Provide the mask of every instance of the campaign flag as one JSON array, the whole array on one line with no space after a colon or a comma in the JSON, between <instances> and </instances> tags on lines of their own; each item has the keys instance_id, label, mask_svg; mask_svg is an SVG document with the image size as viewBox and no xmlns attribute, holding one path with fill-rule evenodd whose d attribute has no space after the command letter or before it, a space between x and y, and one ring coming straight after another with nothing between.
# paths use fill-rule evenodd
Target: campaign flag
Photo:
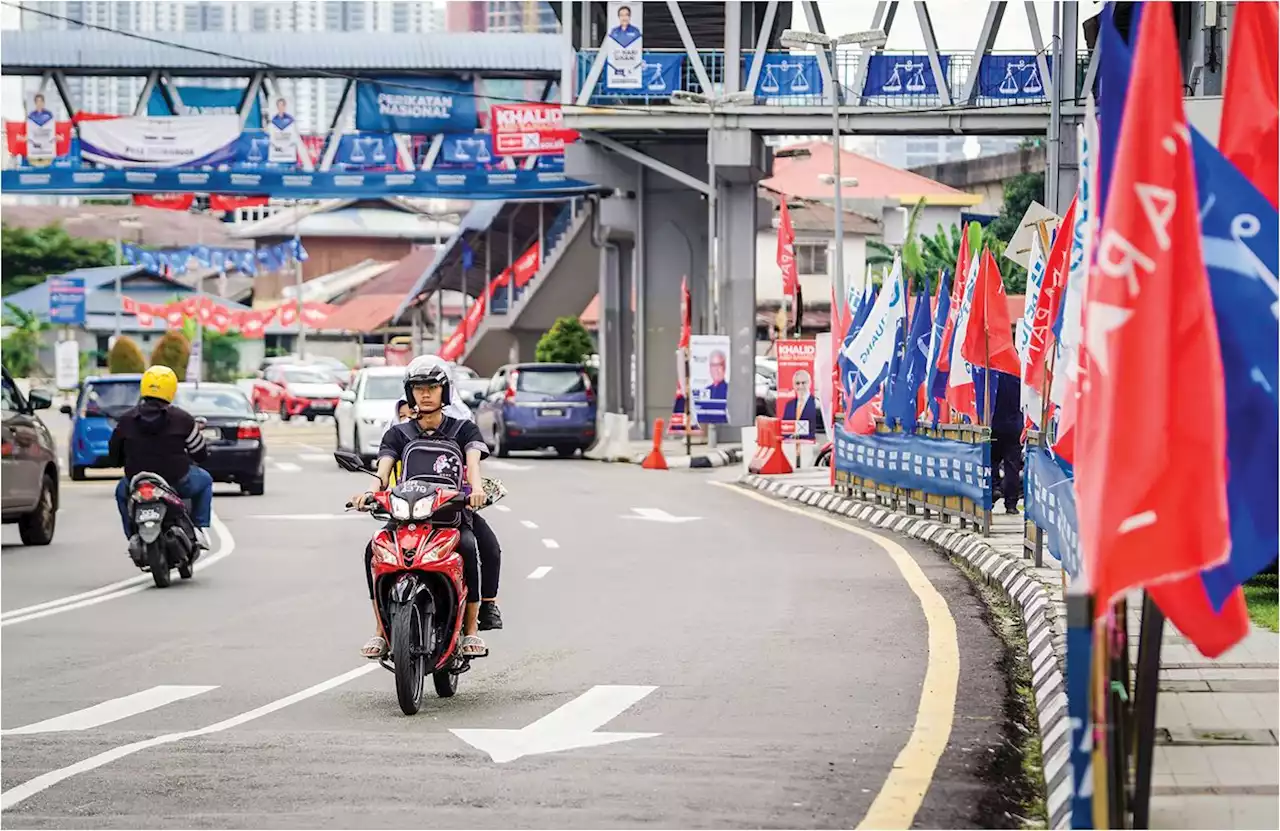
<instances>
[{"instance_id":1,"label":"campaign flag","mask_svg":"<svg viewBox=\"0 0 1280 831\"><path fill-rule=\"evenodd\" d=\"M843 350L842 359L849 362L854 378L847 369L844 387L849 391L850 409L855 410L866 403L879 392L889 370L901 328L905 324L906 300L901 273L901 261L895 257L894 265L866 319L849 345Z\"/></svg>"},{"instance_id":2,"label":"campaign flag","mask_svg":"<svg viewBox=\"0 0 1280 831\"><path fill-rule=\"evenodd\" d=\"M949 307L949 315L943 333L938 367L940 376L943 380L944 386L943 390L937 393L938 398L945 397L945 387L946 377L949 372L954 330L962 303L965 284L969 274L972 256L971 245L969 239L969 227L967 223L962 229L959 252L956 265L955 280L952 286Z\"/></svg>"},{"instance_id":3,"label":"campaign flag","mask_svg":"<svg viewBox=\"0 0 1280 831\"><path fill-rule=\"evenodd\" d=\"M795 236L785 195L782 195L777 240L776 260L782 276L783 297L794 297L798 287L798 268L795 255Z\"/></svg>"},{"instance_id":4,"label":"campaign flag","mask_svg":"<svg viewBox=\"0 0 1280 831\"><path fill-rule=\"evenodd\" d=\"M927 374L924 387L929 407L935 425L939 422L941 415L941 400L945 395L945 377L942 378L943 396L935 392L940 373L938 366L941 356L944 332L950 317L951 299L948 273L943 269L940 280L937 298L937 304L934 314L930 334L929 348L926 361Z\"/></svg>"},{"instance_id":5,"label":"campaign flag","mask_svg":"<svg viewBox=\"0 0 1280 831\"><path fill-rule=\"evenodd\" d=\"M886 419L900 423L904 431L914 431L919 417L919 408L917 404L917 395L928 372L928 364L932 326L929 289L927 285L917 296L906 340L905 351L898 368L897 378L894 385L892 400L886 399L885 406Z\"/></svg>"},{"instance_id":6,"label":"campaign flag","mask_svg":"<svg viewBox=\"0 0 1280 831\"><path fill-rule=\"evenodd\" d=\"M1077 192L1067 210L1052 241L1045 263L1043 278L1034 301L1028 292L1024 314L1024 326L1028 326L1025 367L1022 377L1025 384L1038 393L1042 390L1046 374L1046 358L1049 353L1052 327L1059 317L1071 261L1079 196ZM1039 235L1035 234L1033 240L1039 243Z\"/></svg>"},{"instance_id":7,"label":"campaign flag","mask_svg":"<svg viewBox=\"0 0 1280 831\"><path fill-rule=\"evenodd\" d=\"M1017 322L1015 337L1015 347L1019 357L1021 385L1020 406L1026 424L1039 425L1042 400L1039 389L1027 382L1030 354L1030 345L1033 335L1038 302L1042 292L1047 268L1047 259L1043 251L1039 233L1032 233L1031 248L1023 313ZM1047 324L1042 334L1047 336Z\"/></svg>"},{"instance_id":8,"label":"campaign flag","mask_svg":"<svg viewBox=\"0 0 1280 831\"><path fill-rule=\"evenodd\" d=\"M630 90L640 90L645 84L643 44L643 3L609 2L607 10L610 27L606 32L600 47L606 58L606 85L613 89Z\"/></svg>"},{"instance_id":9,"label":"campaign flag","mask_svg":"<svg viewBox=\"0 0 1280 831\"><path fill-rule=\"evenodd\" d=\"M278 312L281 326L288 328L293 326L298 323L299 313L296 303L284 303L278 307Z\"/></svg>"},{"instance_id":10,"label":"campaign flag","mask_svg":"<svg viewBox=\"0 0 1280 831\"><path fill-rule=\"evenodd\" d=\"M186 211L190 209L194 202L195 197L194 193L157 193L155 194L133 194L132 201L135 206L151 207L165 210Z\"/></svg>"},{"instance_id":11,"label":"campaign flag","mask_svg":"<svg viewBox=\"0 0 1280 831\"><path fill-rule=\"evenodd\" d=\"M1280 137L1280 106L1277 89L1280 84L1280 57L1277 52L1278 20L1277 2L1236 3L1232 21L1226 83L1218 145L1222 152L1264 195L1272 207L1277 207L1280 188L1280 161L1278 157Z\"/></svg>"},{"instance_id":12,"label":"campaign flag","mask_svg":"<svg viewBox=\"0 0 1280 831\"><path fill-rule=\"evenodd\" d=\"M473 249L466 239L464 238L459 241L461 251L460 256L460 263L463 270L468 270L474 267L475 254Z\"/></svg>"},{"instance_id":13,"label":"campaign flag","mask_svg":"<svg viewBox=\"0 0 1280 831\"><path fill-rule=\"evenodd\" d=\"M678 348L687 349L690 344L692 307L687 275L682 277L681 294L681 327Z\"/></svg>"},{"instance_id":14,"label":"campaign flag","mask_svg":"<svg viewBox=\"0 0 1280 831\"><path fill-rule=\"evenodd\" d=\"M185 318L182 303L175 301L166 305L163 309L163 314L169 329L173 330L182 329Z\"/></svg>"},{"instance_id":15,"label":"campaign flag","mask_svg":"<svg viewBox=\"0 0 1280 831\"><path fill-rule=\"evenodd\" d=\"M1230 541L1226 499L1224 382L1211 298L1200 245L1192 153L1183 109L1181 71L1170 6L1161 2L1148 7L1142 17L1131 81L1143 94L1132 98L1121 128L1108 204L1101 228L1097 258L1085 300L1084 346L1090 382L1081 393L1076 466L1080 536L1099 616L1129 589L1194 577L1192 590L1207 599L1198 572L1226 560ZM1176 606L1161 609L1203 651L1212 639L1196 641L1192 630L1203 619L1195 609Z\"/></svg>"},{"instance_id":16,"label":"campaign flag","mask_svg":"<svg viewBox=\"0 0 1280 831\"><path fill-rule=\"evenodd\" d=\"M975 379L970 364L965 360L962 350L966 339L974 305L976 289L979 281L980 265L983 258L980 254L969 261L969 270L963 282L951 338L946 395L948 405L961 414L968 416L973 423L977 423L978 415L975 388Z\"/></svg>"},{"instance_id":17,"label":"campaign flag","mask_svg":"<svg viewBox=\"0 0 1280 831\"><path fill-rule=\"evenodd\" d=\"M1012 323L1009 318L1007 298L998 264L988 249L983 251L978 272L978 282L974 289L974 303L961 351L962 356L974 367L981 367L1019 377L1020 368L1012 336Z\"/></svg>"},{"instance_id":18,"label":"campaign flag","mask_svg":"<svg viewBox=\"0 0 1280 831\"><path fill-rule=\"evenodd\" d=\"M476 334L485 315L486 309L486 300L482 293L470 306L467 310L463 320L464 339L468 340L472 339Z\"/></svg>"},{"instance_id":19,"label":"campaign flag","mask_svg":"<svg viewBox=\"0 0 1280 831\"><path fill-rule=\"evenodd\" d=\"M438 355L447 361L456 361L461 357L465 347L465 332L464 328L460 326L442 346L438 353Z\"/></svg>"},{"instance_id":20,"label":"campaign flag","mask_svg":"<svg viewBox=\"0 0 1280 831\"><path fill-rule=\"evenodd\" d=\"M523 288L536 276L539 267L540 247L540 242L536 241L513 263L511 268L516 288Z\"/></svg>"}]
</instances>

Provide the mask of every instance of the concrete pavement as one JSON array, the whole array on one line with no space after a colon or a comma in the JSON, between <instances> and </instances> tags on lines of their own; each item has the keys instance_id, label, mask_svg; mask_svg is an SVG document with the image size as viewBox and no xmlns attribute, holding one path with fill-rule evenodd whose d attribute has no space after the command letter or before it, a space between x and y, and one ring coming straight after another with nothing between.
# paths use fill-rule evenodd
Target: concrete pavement
<instances>
[{"instance_id":1,"label":"concrete pavement","mask_svg":"<svg viewBox=\"0 0 1280 831\"><path fill-rule=\"evenodd\" d=\"M901 824L935 827L1015 827L1020 794L1010 794L1003 648L967 580L921 543L901 541L901 564L876 541L710 487L703 475L674 476L623 466L527 457L495 460L489 469L507 483L511 495L487 514L504 545L502 605L508 628L488 635L492 656L475 664L451 701L429 698L416 718L400 715L390 674L357 656L372 627L359 556L376 523L342 515L342 502L366 483L326 459L333 427L318 421L282 438L272 427L266 496L243 497L218 489L217 562L169 589L114 593L90 605L56 601L137 576L121 545L108 480L67 486L55 545L26 550L4 532L0 610L4 766L0 776L5 827L749 827L847 827L860 822L896 777L921 790ZM521 729L557 711L568 736L596 727L582 707L617 687L654 687L598 722L601 732L657 733L653 737L520 758L500 764L450 731ZM930 626L953 625L959 657L954 699L935 711L952 719L938 759L919 756L921 700L931 659ZM913 590L903 575L915 569L930 588ZM49 614L31 619L13 612L44 604ZM937 590L929 621L918 593Z\"/></svg>"}]
</instances>

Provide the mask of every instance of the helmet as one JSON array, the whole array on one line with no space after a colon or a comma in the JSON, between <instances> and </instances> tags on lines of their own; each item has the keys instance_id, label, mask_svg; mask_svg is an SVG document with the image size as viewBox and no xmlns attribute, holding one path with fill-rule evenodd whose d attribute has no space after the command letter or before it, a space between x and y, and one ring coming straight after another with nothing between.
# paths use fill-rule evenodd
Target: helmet
<instances>
[{"instance_id":1,"label":"helmet","mask_svg":"<svg viewBox=\"0 0 1280 831\"><path fill-rule=\"evenodd\" d=\"M140 382L140 396L144 398L156 398L171 403L176 395L178 382L177 376L171 368L161 365L155 365L145 371Z\"/></svg>"},{"instance_id":2,"label":"helmet","mask_svg":"<svg viewBox=\"0 0 1280 831\"><path fill-rule=\"evenodd\" d=\"M451 390L450 375L442 361L434 356L419 356L411 361L406 370L404 383L405 399L412 404L415 401L412 390L414 386L425 385L439 385L443 388L441 406L445 407L449 405L451 400Z\"/></svg>"}]
</instances>

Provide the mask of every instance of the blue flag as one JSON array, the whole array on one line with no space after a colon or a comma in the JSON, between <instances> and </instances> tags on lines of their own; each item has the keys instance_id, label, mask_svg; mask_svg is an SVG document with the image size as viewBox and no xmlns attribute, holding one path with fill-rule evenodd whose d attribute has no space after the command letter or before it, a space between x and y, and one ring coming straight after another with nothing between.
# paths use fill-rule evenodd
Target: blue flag
<instances>
[{"instance_id":1,"label":"blue flag","mask_svg":"<svg viewBox=\"0 0 1280 831\"><path fill-rule=\"evenodd\" d=\"M926 376L932 324L928 286L917 297L906 340L905 354L900 362L891 396L886 395L884 411L887 419L891 418L902 426L905 431L914 431L918 420L917 394Z\"/></svg>"},{"instance_id":2,"label":"blue flag","mask_svg":"<svg viewBox=\"0 0 1280 831\"><path fill-rule=\"evenodd\" d=\"M461 265L464 270L468 270L472 268L474 264L474 251L465 239L460 240L461 248Z\"/></svg>"},{"instance_id":3,"label":"blue flag","mask_svg":"<svg viewBox=\"0 0 1280 831\"><path fill-rule=\"evenodd\" d=\"M848 357L853 341L865 323L878 296L875 287L868 281L860 302L854 311L853 316L843 338L842 346L838 353L837 364L841 380L844 404L846 412L852 412L858 408L852 405L855 400L856 382L858 375L857 367Z\"/></svg>"},{"instance_id":4,"label":"blue flag","mask_svg":"<svg viewBox=\"0 0 1280 831\"><path fill-rule=\"evenodd\" d=\"M946 388L950 372L940 370L938 366L943 345L942 341L950 309L950 293L949 274L944 270L941 282L938 299L930 335L930 356L927 371L926 388L929 399L929 404L935 425L941 417L941 399L945 399Z\"/></svg>"}]
</instances>

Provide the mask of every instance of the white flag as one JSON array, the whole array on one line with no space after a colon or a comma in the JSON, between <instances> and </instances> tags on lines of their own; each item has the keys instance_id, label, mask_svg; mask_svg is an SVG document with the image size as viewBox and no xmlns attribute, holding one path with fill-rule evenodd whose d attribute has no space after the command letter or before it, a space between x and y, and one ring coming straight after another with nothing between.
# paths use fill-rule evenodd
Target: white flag
<instances>
[{"instance_id":1,"label":"white flag","mask_svg":"<svg viewBox=\"0 0 1280 831\"><path fill-rule=\"evenodd\" d=\"M895 351L899 328L905 324L906 314L906 298L903 290L900 261L895 257L891 274L886 278L865 322L844 352L847 359L851 361L858 371L861 387L853 392L855 400L861 399L876 386L887 372Z\"/></svg>"},{"instance_id":2,"label":"white flag","mask_svg":"<svg viewBox=\"0 0 1280 831\"><path fill-rule=\"evenodd\" d=\"M948 387L960 387L974 384L970 365L962 356L962 345L966 337L967 328L975 296L980 264L983 256L975 255L972 259L966 280L965 289L952 338Z\"/></svg>"},{"instance_id":3,"label":"white flag","mask_svg":"<svg viewBox=\"0 0 1280 831\"><path fill-rule=\"evenodd\" d=\"M1094 227L1097 211L1096 149L1098 145L1097 120L1092 96L1087 96L1084 125L1077 128L1079 147L1079 176L1078 197L1074 227L1069 231L1073 234L1067 283L1063 297L1062 324L1056 348L1055 371L1050 390L1050 400L1059 407L1065 403L1069 388L1074 390L1079 367L1078 351L1082 338L1082 310L1093 244Z\"/></svg>"},{"instance_id":4,"label":"white flag","mask_svg":"<svg viewBox=\"0 0 1280 831\"><path fill-rule=\"evenodd\" d=\"M1023 317L1018 321L1015 342L1015 347L1020 360L1020 377L1025 378L1027 374L1027 361L1039 295L1041 291L1047 268L1047 258L1042 246L1039 233L1032 233L1027 285ZM1022 413L1038 427L1042 408L1042 399L1040 391L1022 381L1020 400Z\"/></svg>"}]
</instances>

